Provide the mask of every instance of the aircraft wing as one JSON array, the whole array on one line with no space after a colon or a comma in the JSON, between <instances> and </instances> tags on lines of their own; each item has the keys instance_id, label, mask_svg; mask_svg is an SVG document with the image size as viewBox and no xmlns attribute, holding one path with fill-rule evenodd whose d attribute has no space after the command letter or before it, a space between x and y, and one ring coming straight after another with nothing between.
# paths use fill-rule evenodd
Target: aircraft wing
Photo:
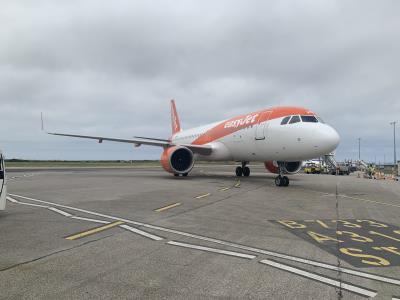
<instances>
[{"instance_id":1,"label":"aircraft wing","mask_svg":"<svg viewBox=\"0 0 400 300\"><path fill-rule=\"evenodd\" d=\"M148 138L142 137L138 137L131 139L110 138L108 137L94 136L78 135L62 133L53 133L47 132L47 134L58 136L72 137L79 138L97 140L100 144L104 141L108 141L133 144L137 147L144 145L164 147L165 148L178 145L168 140ZM195 153L203 155L209 155L213 152L211 146L205 145L180 144L179 144L179 146L183 146L188 148Z\"/></svg>"}]
</instances>

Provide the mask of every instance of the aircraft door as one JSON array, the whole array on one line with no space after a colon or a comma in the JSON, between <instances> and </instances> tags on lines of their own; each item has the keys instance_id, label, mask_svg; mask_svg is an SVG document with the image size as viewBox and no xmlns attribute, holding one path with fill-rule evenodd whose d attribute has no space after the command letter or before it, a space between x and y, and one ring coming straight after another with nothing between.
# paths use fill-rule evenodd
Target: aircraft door
<instances>
[{"instance_id":1,"label":"aircraft door","mask_svg":"<svg viewBox=\"0 0 400 300\"><path fill-rule=\"evenodd\" d=\"M267 136L269 124L267 122L269 119L272 113L271 111L266 111L261 114L258 120L258 124L256 125L255 140L265 140Z\"/></svg>"},{"instance_id":2,"label":"aircraft door","mask_svg":"<svg viewBox=\"0 0 400 300\"><path fill-rule=\"evenodd\" d=\"M6 185L6 177L4 161L3 155L0 152L0 210L5 210L7 192Z\"/></svg>"}]
</instances>

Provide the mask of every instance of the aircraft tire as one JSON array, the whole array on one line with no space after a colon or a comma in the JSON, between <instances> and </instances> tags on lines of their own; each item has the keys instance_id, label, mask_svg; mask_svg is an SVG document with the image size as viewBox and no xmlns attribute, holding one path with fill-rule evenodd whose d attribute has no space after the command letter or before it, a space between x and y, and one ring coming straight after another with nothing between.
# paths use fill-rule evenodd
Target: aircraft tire
<instances>
[{"instance_id":1,"label":"aircraft tire","mask_svg":"<svg viewBox=\"0 0 400 300\"><path fill-rule=\"evenodd\" d=\"M238 166L236 169L236 175L237 177L241 177L243 175L243 171L242 167Z\"/></svg>"},{"instance_id":2,"label":"aircraft tire","mask_svg":"<svg viewBox=\"0 0 400 300\"><path fill-rule=\"evenodd\" d=\"M283 184L281 185L286 187L289 186L289 182L290 182L288 177L287 176L283 176L285 177L282 177Z\"/></svg>"},{"instance_id":3,"label":"aircraft tire","mask_svg":"<svg viewBox=\"0 0 400 300\"><path fill-rule=\"evenodd\" d=\"M250 176L250 168L249 167L245 167L244 169L243 167L243 176L248 177Z\"/></svg>"}]
</instances>

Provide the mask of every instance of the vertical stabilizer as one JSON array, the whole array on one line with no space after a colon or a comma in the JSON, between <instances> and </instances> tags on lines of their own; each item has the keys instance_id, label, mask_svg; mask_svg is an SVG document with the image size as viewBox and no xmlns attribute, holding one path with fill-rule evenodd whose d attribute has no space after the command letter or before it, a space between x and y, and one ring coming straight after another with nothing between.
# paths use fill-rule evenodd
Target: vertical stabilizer
<instances>
[{"instance_id":1,"label":"vertical stabilizer","mask_svg":"<svg viewBox=\"0 0 400 300\"><path fill-rule=\"evenodd\" d=\"M176 100L171 100L171 120L172 130L172 134L176 134L177 132L181 131L180 123L176 108L175 101Z\"/></svg>"}]
</instances>

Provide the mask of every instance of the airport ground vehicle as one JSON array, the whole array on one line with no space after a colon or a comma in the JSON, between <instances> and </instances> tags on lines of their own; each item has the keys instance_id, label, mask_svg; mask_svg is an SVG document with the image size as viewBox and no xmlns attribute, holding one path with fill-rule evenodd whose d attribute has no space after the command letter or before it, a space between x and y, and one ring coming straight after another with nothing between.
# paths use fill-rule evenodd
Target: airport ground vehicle
<instances>
[{"instance_id":1,"label":"airport ground vehicle","mask_svg":"<svg viewBox=\"0 0 400 300\"><path fill-rule=\"evenodd\" d=\"M309 163L305 166L304 171L305 173L310 174L320 174L321 172L321 168L317 164L311 163Z\"/></svg>"},{"instance_id":2,"label":"airport ground vehicle","mask_svg":"<svg viewBox=\"0 0 400 300\"><path fill-rule=\"evenodd\" d=\"M160 139L141 137L136 137L132 139L126 139L58 133L47 133L53 135L97 140L100 144L104 141L109 141L133 144L137 147L143 145L157 146L165 148L161 157L161 165L168 172L178 176L187 176L192 169L196 160L217 161L234 161L242 163L236 169L236 176L250 176L250 170L247 166L249 162L254 161L264 162L266 168L272 173L279 174L275 179L275 185L280 186L289 186L289 178L284 174L294 174L300 171L303 161L322 156L333 151L338 146L340 138L335 129L325 123L313 112L305 108L293 107L276 107L241 115L222 121L182 131L176 108L175 101L171 99L171 112L172 136L168 139Z\"/></svg>"},{"instance_id":3,"label":"airport ground vehicle","mask_svg":"<svg viewBox=\"0 0 400 300\"><path fill-rule=\"evenodd\" d=\"M2 153L0 150L0 210L5 210L7 192L6 179L6 174L5 169L4 158Z\"/></svg>"},{"instance_id":4,"label":"airport ground vehicle","mask_svg":"<svg viewBox=\"0 0 400 300\"><path fill-rule=\"evenodd\" d=\"M350 174L350 170L349 166L344 163L339 163L336 168L337 169L332 171L332 175L337 175L335 174L342 175L348 175Z\"/></svg>"}]
</instances>

